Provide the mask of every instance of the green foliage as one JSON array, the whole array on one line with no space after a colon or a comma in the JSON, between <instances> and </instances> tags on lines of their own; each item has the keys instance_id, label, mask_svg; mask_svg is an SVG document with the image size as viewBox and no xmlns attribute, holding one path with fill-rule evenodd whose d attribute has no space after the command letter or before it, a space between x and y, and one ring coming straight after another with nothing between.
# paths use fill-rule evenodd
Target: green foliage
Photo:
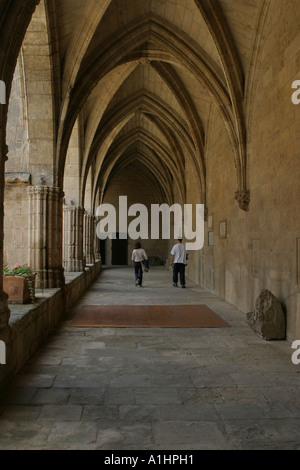
<instances>
[{"instance_id":1,"label":"green foliage","mask_svg":"<svg viewBox=\"0 0 300 470\"><path fill-rule=\"evenodd\" d=\"M27 280L30 292L30 297L33 304L35 300L35 292L34 285L35 277L37 273L32 267L26 264L19 266L17 263L11 270L8 266L4 266L3 269L3 275L6 276L18 276L27 278Z\"/></svg>"},{"instance_id":2,"label":"green foliage","mask_svg":"<svg viewBox=\"0 0 300 470\"><path fill-rule=\"evenodd\" d=\"M32 267L25 264L21 266L20 267L17 263L11 270L8 266L4 266L3 269L3 275L10 276L15 276L30 277L35 276L36 272Z\"/></svg>"}]
</instances>

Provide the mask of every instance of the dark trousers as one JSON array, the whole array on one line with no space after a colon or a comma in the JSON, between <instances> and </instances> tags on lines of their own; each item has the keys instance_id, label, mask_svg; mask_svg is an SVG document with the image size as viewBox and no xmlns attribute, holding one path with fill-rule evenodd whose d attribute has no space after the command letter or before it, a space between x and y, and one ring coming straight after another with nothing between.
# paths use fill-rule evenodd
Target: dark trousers
<instances>
[{"instance_id":1,"label":"dark trousers","mask_svg":"<svg viewBox=\"0 0 300 470\"><path fill-rule=\"evenodd\" d=\"M181 263L174 263L173 272L173 283L176 284L178 283L178 275L180 275L180 283L181 285L185 285L185 264Z\"/></svg>"},{"instance_id":2,"label":"dark trousers","mask_svg":"<svg viewBox=\"0 0 300 470\"><path fill-rule=\"evenodd\" d=\"M134 262L135 280L140 282L138 283L141 285L142 285L143 275L142 265L141 262Z\"/></svg>"}]
</instances>

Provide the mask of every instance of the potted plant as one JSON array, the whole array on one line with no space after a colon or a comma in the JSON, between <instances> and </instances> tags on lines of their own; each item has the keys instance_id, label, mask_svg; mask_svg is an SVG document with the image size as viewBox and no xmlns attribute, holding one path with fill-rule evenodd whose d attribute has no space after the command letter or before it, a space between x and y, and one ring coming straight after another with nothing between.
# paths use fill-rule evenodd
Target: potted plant
<instances>
[{"instance_id":1,"label":"potted plant","mask_svg":"<svg viewBox=\"0 0 300 470\"><path fill-rule=\"evenodd\" d=\"M31 301L33 304L35 300L35 283L36 271L32 267L27 265L27 264L20 266L17 264L11 269L7 266L3 266L3 289L8 295L8 302L15 303L28 303Z\"/></svg>"}]
</instances>

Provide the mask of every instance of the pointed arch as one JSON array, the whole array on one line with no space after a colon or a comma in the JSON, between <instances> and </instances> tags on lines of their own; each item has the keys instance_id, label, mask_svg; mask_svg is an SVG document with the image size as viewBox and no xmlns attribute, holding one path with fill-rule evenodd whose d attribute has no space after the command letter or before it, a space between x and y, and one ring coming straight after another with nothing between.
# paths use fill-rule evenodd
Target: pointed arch
<instances>
[{"instance_id":1,"label":"pointed arch","mask_svg":"<svg viewBox=\"0 0 300 470\"><path fill-rule=\"evenodd\" d=\"M189 70L205 88L218 107L235 150L235 163L237 174L237 187L243 188L243 162L240 157L239 137L236 132L236 125L230 95L224 86L216 68L212 64L204 61L199 52L194 50L183 38L178 36L169 25L163 25L155 18L151 17L151 21L147 19L138 24L133 25L131 31L126 31L126 35L122 32L111 40L106 49L102 50L100 55L87 58L83 61L81 71L78 76L78 80L70 96L70 102L64 124L60 129L58 144L59 166L59 175L63 170L64 156L69 135L77 110L82 108L93 88L101 79L107 73L119 65L134 60L140 60L147 56L147 60L158 62L162 60L179 64ZM163 51L168 50L162 54L156 50L143 49L146 40L160 44ZM114 61L108 58L114 56Z\"/></svg>"}]
</instances>

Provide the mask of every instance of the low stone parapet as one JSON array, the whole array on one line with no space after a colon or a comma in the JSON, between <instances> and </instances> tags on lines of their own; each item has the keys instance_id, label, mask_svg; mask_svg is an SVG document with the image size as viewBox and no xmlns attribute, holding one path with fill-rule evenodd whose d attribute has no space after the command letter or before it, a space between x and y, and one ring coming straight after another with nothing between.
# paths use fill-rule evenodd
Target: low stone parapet
<instances>
[{"instance_id":1,"label":"low stone parapet","mask_svg":"<svg viewBox=\"0 0 300 470\"><path fill-rule=\"evenodd\" d=\"M66 280L64 288L56 288L41 290L36 292L36 300L34 304L9 304L10 314L9 326L11 331L10 340L6 347L6 364L0 364L0 390L21 370L26 363L44 342L57 325L66 318L68 312L81 296L97 277L100 273L102 268L101 261L97 261L95 264L87 266L83 272L75 273L66 273Z\"/></svg>"}]
</instances>

